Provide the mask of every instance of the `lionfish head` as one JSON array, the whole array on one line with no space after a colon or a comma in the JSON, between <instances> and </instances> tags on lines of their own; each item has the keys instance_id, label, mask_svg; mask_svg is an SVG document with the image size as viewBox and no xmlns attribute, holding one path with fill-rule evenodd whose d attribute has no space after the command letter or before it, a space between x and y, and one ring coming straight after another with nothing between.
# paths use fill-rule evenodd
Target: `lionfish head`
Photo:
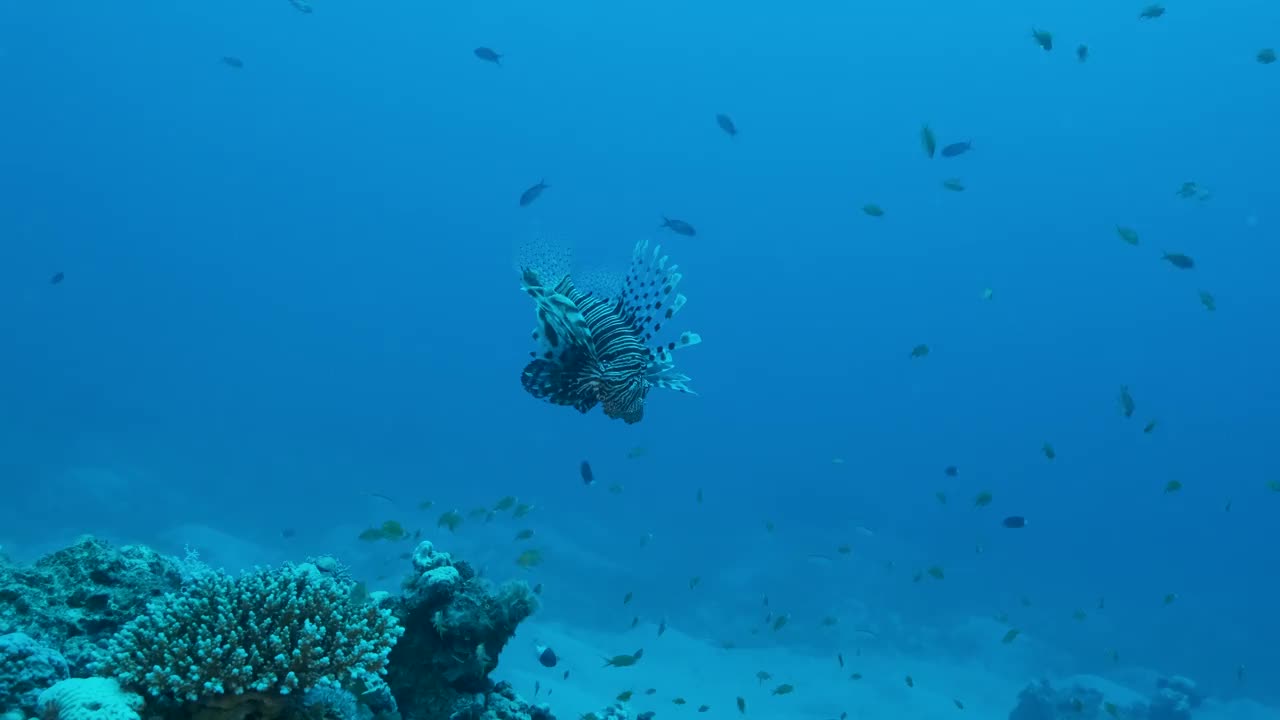
<instances>
[{"instance_id":1,"label":"lionfish head","mask_svg":"<svg viewBox=\"0 0 1280 720\"><path fill-rule=\"evenodd\" d=\"M633 424L642 420L644 415L644 404L650 385L643 376L635 376L620 383L611 383L601 386L599 398L606 416L616 419L621 419L628 424Z\"/></svg>"}]
</instances>

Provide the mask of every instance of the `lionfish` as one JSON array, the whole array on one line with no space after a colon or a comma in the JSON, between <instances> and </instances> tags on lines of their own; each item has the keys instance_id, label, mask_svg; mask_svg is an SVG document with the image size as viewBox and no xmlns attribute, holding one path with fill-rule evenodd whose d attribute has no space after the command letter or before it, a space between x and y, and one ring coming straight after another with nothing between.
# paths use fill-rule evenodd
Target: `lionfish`
<instances>
[{"instance_id":1,"label":"lionfish","mask_svg":"<svg viewBox=\"0 0 1280 720\"><path fill-rule=\"evenodd\" d=\"M661 254L661 248L642 241L635 246L629 271L620 287L611 292L585 291L576 286L569 273L543 278L534 267L522 267L522 288L536 303L537 324L531 336L538 345L520 378L528 394L556 405L570 406L585 414L599 404L607 416L633 424L643 419L645 399L651 387L656 386L690 394L689 377L675 370L671 351L702 342L698 333L683 332L676 341L650 346L655 334L683 308L687 298L676 291L682 278L677 265L667 266L668 257Z\"/></svg>"}]
</instances>

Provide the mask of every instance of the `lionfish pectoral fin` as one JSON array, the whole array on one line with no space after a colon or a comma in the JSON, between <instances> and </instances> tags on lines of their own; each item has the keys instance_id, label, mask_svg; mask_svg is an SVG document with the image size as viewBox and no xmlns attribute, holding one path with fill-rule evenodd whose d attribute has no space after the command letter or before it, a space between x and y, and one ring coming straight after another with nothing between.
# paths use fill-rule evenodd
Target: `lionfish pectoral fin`
<instances>
[{"instance_id":1,"label":"lionfish pectoral fin","mask_svg":"<svg viewBox=\"0 0 1280 720\"><path fill-rule=\"evenodd\" d=\"M682 333L677 341L664 345L660 345L653 350L653 357L657 362L669 365L673 363L672 353L676 350L700 344L702 340L701 336L696 332L686 331Z\"/></svg>"},{"instance_id":2,"label":"lionfish pectoral fin","mask_svg":"<svg viewBox=\"0 0 1280 720\"><path fill-rule=\"evenodd\" d=\"M521 381L526 391L534 397L556 405L571 406L583 413L587 413L598 404L598 397L579 382L577 368L573 366L566 367L560 363L541 359L535 359L528 363L522 372Z\"/></svg>"},{"instance_id":3,"label":"lionfish pectoral fin","mask_svg":"<svg viewBox=\"0 0 1280 720\"><path fill-rule=\"evenodd\" d=\"M662 325L674 317L683 307L686 301L685 297L677 291L683 276L678 271L679 265L667 265L668 257L661 254L661 246L654 246L651 250L647 241L641 240L634 248L630 269L624 281L620 302L624 315L629 318L639 335L647 338L661 331Z\"/></svg>"},{"instance_id":4,"label":"lionfish pectoral fin","mask_svg":"<svg viewBox=\"0 0 1280 720\"><path fill-rule=\"evenodd\" d=\"M652 384L659 387L693 395L698 395L687 384L691 378L675 369L672 351L682 348L700 344L702 340L701 336L693 332L687 331L682 333L678 341L674 342L667 346L661 346L655 349L646 368L646 380Z\"/></svg>"},{"instance_id":5,"label":"lionfish pectoral fin","mask_svg":"<svg viewBox=\"0 0 1280 720\"><path fill-rule=\"evenodd\" d=\"M691 380L689 376L679 372L672 367L668 367L657 369L651 367L646 374L646 380L655 386L662 388L696 396L698 394L690 388L688 384Z\"/></svg>"}]
</instances>

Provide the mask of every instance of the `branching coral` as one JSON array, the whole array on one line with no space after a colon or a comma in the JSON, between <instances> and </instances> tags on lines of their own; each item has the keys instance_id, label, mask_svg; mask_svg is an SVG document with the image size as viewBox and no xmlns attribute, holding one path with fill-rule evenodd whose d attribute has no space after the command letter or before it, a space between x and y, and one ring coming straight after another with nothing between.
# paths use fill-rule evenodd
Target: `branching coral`
<instances>
[{"instance_id":1,"label":"branching coral","mask_svg":"<svg viewBox=\"0 0 1280 720\"><path fill-rule=\"evenodd\" d=\"M194 701L229 693L273 692L282 694L330 683L342 683L385 672L388 656L403 630L389 611L350 599L350 587L306 564L275 570L260 570L235 578L216 571L199 577L178 593L170 594L149 606L147 613L128 623L110 642L95 670L154 696L180 701Z\"/></svg>"}]
</instances>

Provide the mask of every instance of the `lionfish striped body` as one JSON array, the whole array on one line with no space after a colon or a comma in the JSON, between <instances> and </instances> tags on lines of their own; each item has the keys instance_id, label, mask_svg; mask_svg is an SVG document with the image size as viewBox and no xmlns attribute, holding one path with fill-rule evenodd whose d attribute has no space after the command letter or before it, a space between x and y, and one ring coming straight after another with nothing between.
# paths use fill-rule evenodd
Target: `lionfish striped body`
<instances>
[{"instance_id":1,"label":"lionfish striped body","mask_svg":"<svg viewBox=\"0 0 1280 720\"><path fill-rule=\"evenodd\" d=\"M650 347L653 337L683 306L687 299L676 290L682 277L675 264L668 268L658 246L651 251L646 240L635 247L630 271L615 297L579 290L568 273L548 287L536 269L523 268L523 288L536 302L537 325L532 336L539 346L522 372L522 385L529 394L553 404L571 406L585 414L600 404L607 416L633 424L643 419L645 399L651 387L656 386L691 394L687 376L675 370L671 351L701 342L697 333L683 332L677 341Z\"/></svg>"}]
</instances>

